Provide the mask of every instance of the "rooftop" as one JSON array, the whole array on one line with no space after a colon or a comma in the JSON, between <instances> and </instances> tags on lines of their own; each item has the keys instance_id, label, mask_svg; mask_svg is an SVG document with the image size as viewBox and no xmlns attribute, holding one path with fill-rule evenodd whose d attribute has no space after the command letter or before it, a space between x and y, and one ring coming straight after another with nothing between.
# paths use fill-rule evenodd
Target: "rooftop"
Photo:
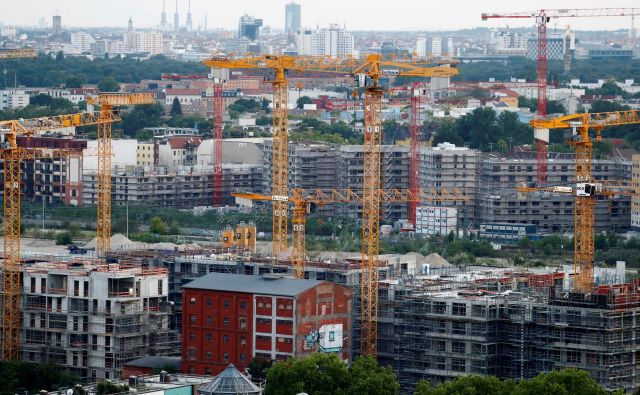
<instances>
[{"instance_id":1,"label":"rooftop","mask_svg":"<svg viewBox=\"0 0 640 395\"><path fill-rule=\"evenodd\" d=\"M200 388L199 392L204 395L229 394L261 394L261 389L250 381L248 378L235 368L233 364L229 364L215 379L208 384Z\"/></svg>"},{"instance_id":2,"label":"rooftop","mask_svg":"<svg viewBox=\"0 0 640 395\"><path fill-rule=\"evenodd\" d=\"M261 276L234 274L210 273L191 282L183 286L182 288L198 289L259 294L289 296L296 296L322 283L324 281L300 279L295 279L291 277L271 276Z\"/></svg>"}]
</instances>

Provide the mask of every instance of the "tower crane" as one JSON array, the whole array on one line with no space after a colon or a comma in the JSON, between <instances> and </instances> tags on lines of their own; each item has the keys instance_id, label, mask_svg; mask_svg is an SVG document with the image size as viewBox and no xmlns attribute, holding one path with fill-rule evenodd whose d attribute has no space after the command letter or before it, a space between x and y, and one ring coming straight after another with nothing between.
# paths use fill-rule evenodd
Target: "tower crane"
<instances>
[{"instance_id":1,"label":"tower crane","mask_svg":"<svg viewBox=\"0 0 640 395\"><path fill-rule=\"evenodd\" d=\"M305 241L306 223L306 217L311 205L323 206L328 204L362 202L362 194L349 189L339 190L315 190L291 189L291 195L285 201L293 204L292 227L292 253L291 258L293 275L297 278L304 278L304 274L306 258L306 245ZM400 190L396 189L388 190L382 189L378 191L381 203L429 202L434 203L457 201L468 201L469 197L463 191L456 189L450 192L445 189L432 188L428 190ZM234 197L255 201L274 201L274 196L252 193L233 193Z\"/></svg>"},{"instance_id":2,"label":"tower crane","mask_svg":"<svg viewBox=\"0 0 640 395\"><path fill-rule=\"evenodd\" d=\"M635 17L634 16L640 15L640 8L593 8L591 9L542 9L534 11L507 13L482 13L482 20L497 19L506 19L510 18L523 19L535 18L538 33L537 38L537 79L538 117L543 119L546 114L547 92L546 93L547 81L547 41L546 37L547 25L552 18L602 17L627 16ZM542 185L547 181L547 144L549 140L548 135L535 135L537 146L537 182Z\"/></svg>"},{"instance_id":3,"label":"tower crane","mask_svg":"<svg viewBox=\"0 0 640 395\"><path fill-rule=\"evenodd\" d=\"M98 122L98 132L97 136L98 144L98 150L97 187L98 191L97 216L96 255L103 258L110 248L111 228L111 169L112 147L112 122ZM112 115L114 111L114 107L147 104L153 104L155 101L152 93L101 93L97 99L90 98L86 102L92 106L96 104L100 106L99 116L101 120L108 120Z\"/></svg>"},{"instance_id":4,"label":"tower crane","mask_svg":"<svg viewBox=\"0 0 640 395\"><path fill-rule=\"evenodd\" d=\"M70 154L69 150L57 150L26 148L19 147L17 143L18 134L27 136L62 128L109 124L120 120L119 116L112 112L105 112L99 114L91 113L82 113L22 120L0 121L0 133L3 139L0 151L4 167L4 254L3 267L2 356L5 360L19 358L20 312L20 210L21 183L20 164L22 160L46 157L64 157Z\"/></svg>"},{"instance_id":5,"label":"tower crane","mask_svg":"<svg viewBox=\"0 0 640 395\"><path fill-rule=\"evenodd\" d=\"M287 239L288 155L288 137L287 118L288 94L285 74L287 70L347 74L355 76L356 87L364 87L364 140L362 208L362 265L363 271L361 285L361 354L377 356L378 270L379 233L380 217L380 149L382 129L382 104L383 88L379 82L381 76L386 75L417 77L450 77L458 74L458 70L447 64L429 67L423 62L403 59L397 60L386 60L379 54L370 54L365 59L292 56L276 56L270 55L241 59L229 59L225 57L215 57L204 61L205 65L214 68L267 68L275 71L273 82L273 130L274 137L273 158L273 195L277 199L273 202L274 256L287 247Z\"/></svg>"},{"instance_id":6,"label":"tower crane","mask_svg":"<svg viewBox=\"0 0 640 395\"><path fill-rule=\"evenodd\" d=\"M594 129L596 141L601 141L601 131L606 127L633 124L640 124L640 110L631 110L614 112L574 114L547 120L540 119L529 122L536 133L548 134L550 129L572 129L572 138L567 142L575 148L576 186L568 188L557 187L539 188L516 188L524 193L539 190L570 193L575 194L574 223L574 273L576 277L573 288L577 291L587 292L592 289L594 280L593 271L595 248L595 215L596 195L601 194L607 196L624 193L614 190L620 186L614 185L607 187L606 183L594 180L592 173L592 153L593 141L589 132Z\"/></svg>"},{"instance_id":7,"label":"tower crane","mask_svg":"<svg viewBox=\"0 0 640 395\"><path fill-rule=\"evenodd\" d=\"M223 122L222 79L214 78L213 81L213 114L212 118L213 122L213 137L212 141L213 145L213 205L219 207L223 205L223 180L222 157Z\"/></svg>"}]
</instances>

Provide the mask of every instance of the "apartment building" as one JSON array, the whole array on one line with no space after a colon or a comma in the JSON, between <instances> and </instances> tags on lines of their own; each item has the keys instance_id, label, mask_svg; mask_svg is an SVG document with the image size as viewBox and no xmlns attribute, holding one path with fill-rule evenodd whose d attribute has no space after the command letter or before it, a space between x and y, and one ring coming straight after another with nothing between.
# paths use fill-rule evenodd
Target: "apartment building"
<instances>
[{"instance_id":1,"label":"apartment building","mask_svg":"<svg viewBox=\"0 0 640 395\"><path fill-rule=\"evenodd\" d=\"M538 233L559 233L572 231L574 223L574 205L575 197L570 194L562 194L547 192L524 193L516 191L515 187L535 183L537 174L537 160L534 153L524 153L514 157L506 158L489 155L482 157L477 193L476 206L478 223L515 223L536 225ZM595 223L597 232L613 230L620 231L628 229L630 225L631 203L629 196L620 196L612 200L599 199L597 203ZM575 160L573 154L552 154L547 164L547 184L557 186L572 186L575 182ZM627 165L621 160L601 160L593 160L592 172L595 180L624 180Z\"/></svg>"},{"instance_id":2,"label":"apartment building","mask_svg":"<svg viewBox=\"0 0 640 395\"><path fill-rule=\"evenodd\" d=\"M169 330L172 309L168 299L168 278L166 268L144 269L140 267L111 267L78 261L74 262L41 262L30 264L23 268L22 322L20 349L24 361L55 363L76 373L83 380L113 379L118 378L126 362L148 355L177 355L179 348L179 339L174 331Z\"/></svg>"},{"instance_id":3,"label":"apartment building","mask_svg":"<svg viewBox=\"0 0 640 395\"><path fill-rule=\"evenodd\" d=\"M446 190L450 192L459 191L471 199L467 202L443 202L441 206L457 208L458 226L465 227L472 225L475 219L475 213L474 209L479 155L478 151L464 147L459 147L449 143L440 143L435 147L421 148L419 152L420 158L420 167L419 184L421 188L428 190L433 188Z\"/></svg>"},{"instance_id":4,"label":"apartment building","mask_svg":"<svg viewBox=\"0 0 640 395\"><path fill-rule=\"evenodd\" d=\"M163 167L151 169L143 167L128 166L124 169L115 169L112 174L112 203L120 205L129 204L141 204L160 207L192 208L198 206L208 206L212 205L213 178L211 169L199 169L192 171L177 171L169 172ZM234 199L230 194L235 192L262 191L264 170L260 165L223 164L223 191L224 201L228 204L232 204ZM95 205L97 201L97 175L93 173L83 174L83 205Z\"/></svg>"}]
</instances>

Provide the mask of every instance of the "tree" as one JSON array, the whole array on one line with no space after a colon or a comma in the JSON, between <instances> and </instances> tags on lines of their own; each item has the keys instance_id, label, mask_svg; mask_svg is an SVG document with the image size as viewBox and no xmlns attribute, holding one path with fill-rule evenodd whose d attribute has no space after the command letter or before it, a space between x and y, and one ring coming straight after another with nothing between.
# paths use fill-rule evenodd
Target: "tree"
<instances>
[{"instance_id":1,"label":"tree","mask_svg":"<svg viewBox=\"0 0 640 395\"><path fill-rule=\"evenodd\" d=\"M303 109L305 104L312 104L313 102L313 101L310 97L306 96L302 96L297 99L296 104L298 109Z\"/></svg>"},{"instance_id":2,"label":"tree","mask_svg":"<svg viewBox=\"0 0 640 395\"><path fill-rule=\"evenodd\" d=\"M72 243L72 236L70 232L61 232L63 233L58 233L56 236L56 245L68 245Z\"/></svg>"},{"instance_id":3,"label":"tree","mask_svg":"<svg viewBox=\"0 0 640 395\"><path fill-rule=\"evenodd\" d=\"M586 371L571 369L567 369L560 371L555 371L547 373L542 373L530 380L521 381L513 393L516 395L539 395L543 394L566 395L604 395L609 393L592 379Z\"/></svg>"},{"instance_id":4,"label":"tree","mask_svg":"<svg viewBox=\"0 0 640 395\"><path fill-rule=\"evenodd\" d=\"M117 385L110 382L106 380L100 380L97 385L97 395L104 395L115 394L129 391L129 387L126 385Z\"/></svg>"},{"instance_id":5,"label":"tree","mask_svg":"<svg viewBox=\"0 0 640 395\"><path fill-rule=\"evenodd\" d=\"M179 97L175 97L172 103L172 108L171 106L170 114L172 117L179 116L183 114L181 104L178 98Z\"/></svg>"},{"instance_id":6,"label":"tree","mask_svg":"<svg viewBox=\"0 0 640 395\"><path fill-rule=\"evenodd\" d=\"M394 374L390 368L380 368L372 357L358 357L349 369L335 354L316 353L308 357L301 359L290 359L286 361L277 363L267 371L267 377L265 395L293 395L303 392L316 395L327 395L331 394L348 395L370 394L391 395L398 393L399 387Z\"/></svg>"},{"instance_id":7,"label":"tree","mask_svg":"<svg viewBox=\"0 0 640 395\"><path fill-rule=\"evenodd\" d=\"M397 394L400 388L396 378L395 374L391 368L378 366L377 362L372 356L359 356L352 364L349 370L349 375L351 383L347 392L350 395L369 394L390 395Z\"/></svg>"},{"instance_id":8,"label":"tree","mask_svg":"<svg viewBox=\"0 0 640 395\"><path fill-rule=\"evenodd\" d=\"M98 88L100 92L115 92L119 91L119 85L117 81L112 77L108 77L101 80L98 84Z\"/></svg>"},{"instance_id":9,"label":"tree","mask_svg":"<svg viewBox=\"0 0 640 395\"><path fill-rule=\"evenodd\" d=\"M149 229L151 233L160 234L166 234L167 232L167 224L160 217L156 216L152 218L151 217L150 224L150 229Z\"/></svg>"},{"instance_id":10,"label":"tree","mask_svg":"<svg viewBox=\"0 0 640 395\"><path fill-rule=\"evenodd\" d=\"M65 59L64 54L64 53L61 49L56 55L56 59L55 57L56 62L60 62L64 60Z\"/></svg>"},{"instance_id":11,"label":"tree","mask_svg":"<svg viewBox=\"0 0 640 395\"><path fill-rule=\"evenodd\" d=\"M516 383L510 380L503 381L493 376L488 376L471 375L467 376L461 376L433 387L426 381L419 382L413 395L456 395L460 394L481 395L511 395L516 387Z\"/></svg>"},{"instance_id":12,"label":"tree","mask_svg":"<svg viewBox=\"0 0 640 395\"><path fill-rule=\"evenodd\" d=\"M261 382L266 380L267 374L268 369L271 368L272 364L271 360L263 358L254 357L248 365L247 368L248 371L251 376L252 381L257 382Z\"/></svg>"}]
</instances>

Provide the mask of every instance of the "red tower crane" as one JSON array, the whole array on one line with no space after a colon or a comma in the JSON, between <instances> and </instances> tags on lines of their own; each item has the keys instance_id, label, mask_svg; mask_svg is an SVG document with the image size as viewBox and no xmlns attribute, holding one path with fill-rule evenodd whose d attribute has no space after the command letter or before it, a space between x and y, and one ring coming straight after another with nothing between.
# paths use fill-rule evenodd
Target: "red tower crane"
<instances>
[{"instance_id":1,"label":"red tower crane","mask_svg":"<svg viewBox=\"0 0 640 395\"><path fill-rule=\"evenodd\" d=\"M222 157L223 120L222 82L220 79L214 78L213 83L213 204L215 207L219 207L223 205L223 180Z\"/></svg>"},{"instance_id":2,"label":"red tower crane","mask_svg":"<svg viewBox=\"0 0 640 395\"><path fill-rule=\"evenodd\" d=\"M413 194L417 194L419 190L419 156L421 121L420 114L421 98L425 92L424 86L420 83L414 83L411 88L411 114L410 112L411 121L410 128L411 146L409 189ZM419 201L414 200L408 201L408 214L409 220L415 231L417 217L416 212Z\"/></svg>"},{"instance_id":3,"label":"red tower crane","mask_svg":"<svg viewBox=\"0 0 640 395\"><path fill-rule=\"evenodd\" d=\"M551 18L600 17L623 16L631 16L640 15L640 8L595 8L591 9L552 9L500 14L498 13L482 13L482 20L502 18L516 18L520 19L529 18L535 18L538 32L537 41L537 76L538 98L538 118L544 118L546 114L547 58L547 42L546 35L547 25ZM538 159L537 178L538 183L545 184L547 177L547 144L549 141L548 133L535 136L538 150L537 161Z\"/></svg>"}]
</instances>

